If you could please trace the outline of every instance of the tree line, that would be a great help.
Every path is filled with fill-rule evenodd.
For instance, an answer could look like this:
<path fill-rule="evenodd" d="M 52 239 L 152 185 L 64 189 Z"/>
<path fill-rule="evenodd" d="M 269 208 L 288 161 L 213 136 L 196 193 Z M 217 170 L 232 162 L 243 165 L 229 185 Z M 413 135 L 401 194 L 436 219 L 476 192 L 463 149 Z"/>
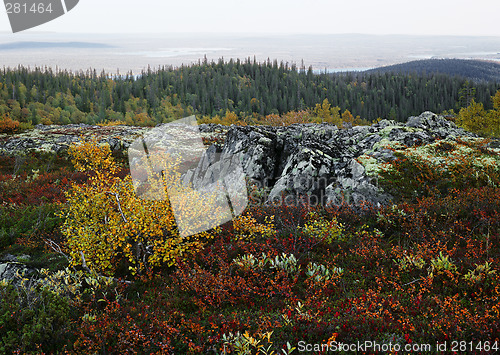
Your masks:
<path fill-rule="evenodd" d="M 500 87 L 498 82 L 469 83 L 464 77 L 433 73 L 419 75 L 396 73 L 361 73 L 314 74 L 312 69 L 276 61 L 258 62 L 254 59 L 210 62 L 206 59 L 190 66 L 149 68 L 136 77 L 131 73 L 115 76 L 93 70 L 76 72 L 54 71 L 50 68 L 20 68 L 0 70 L 0 117 L 4 121 L 18 122 L 22 128 L 40 123 L 53 124 L 122 122 L 133 125 L 152 125 L 171 121 L 194 113 L 200 118 L 223 116 L 229 112 L 240 120 L 248 123 L 257 121 L 263 117 L 312 110 L 326 101 L 343 112 L 347 110 L 355 117 L 369 122 L 383 117 L 401 121 L 427 110 L 439 113 L 453 109 L 457 110 L 471 102 L 482 103 L 485 109 L 492 109 L 491 98 Z"/>

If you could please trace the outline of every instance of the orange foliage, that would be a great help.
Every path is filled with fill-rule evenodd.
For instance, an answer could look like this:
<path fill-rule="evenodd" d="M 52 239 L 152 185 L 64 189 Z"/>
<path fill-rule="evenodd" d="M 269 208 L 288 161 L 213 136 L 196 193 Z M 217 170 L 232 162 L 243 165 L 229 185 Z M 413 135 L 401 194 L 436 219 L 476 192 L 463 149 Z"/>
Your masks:
<path fill-rule="evenodd" d="M 9 134 L 18 132 L 20 128 L 20 123 L 16 120 L 12 120 L 9 115 L 4 115 L 4 116 L 0 118 L 0 133 L 9 133 Z"/>

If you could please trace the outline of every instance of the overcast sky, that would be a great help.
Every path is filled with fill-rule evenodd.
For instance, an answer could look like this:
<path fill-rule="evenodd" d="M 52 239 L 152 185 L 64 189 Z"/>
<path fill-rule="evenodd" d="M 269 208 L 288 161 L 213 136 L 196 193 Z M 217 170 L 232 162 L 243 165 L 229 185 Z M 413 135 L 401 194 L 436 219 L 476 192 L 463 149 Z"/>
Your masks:
<path fill-rule="evenodd" d="M 500 0 L 315 0 L 176 0 L 80 0 L 79 4 L 67 14 L 51 22 L 27 31 L 54 31 L 62 33 L 84 32 L 101 33 L 164 33 L 187 32 L 275 33 L 343 33 L 393 34 L 442 35 L 479 35 L 500 36 Z M 0 31 L 11 31 L 5 9 L 0 14 Z"/>

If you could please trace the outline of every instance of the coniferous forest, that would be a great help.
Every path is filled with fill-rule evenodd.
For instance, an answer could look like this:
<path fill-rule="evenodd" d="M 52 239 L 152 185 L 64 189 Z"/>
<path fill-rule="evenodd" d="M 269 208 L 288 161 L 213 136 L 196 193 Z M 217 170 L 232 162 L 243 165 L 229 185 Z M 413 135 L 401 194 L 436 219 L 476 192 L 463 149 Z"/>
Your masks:
<path fill-rule="evenodd" d="M 486 82 L 491 81 L 500 81 L 500 64 L 493 62 L 475 60 L 455 59 L 427 59 L 423 60 L 418 60 L 399 64 L 376 68 L 367 71 L 367 73 L 397 73 L 416 74 L 420 75 L 428 73 L 440 73 L 465 77 L 473 80 Z"/>
<path fill-rule="evenodd" d="M 490 98 L 500 87 L 496 82 L 469 82 L 465 77 L 440 74 L 362 73 L 314 74 L 312 69 L 275 61 L 260 63 L 250 60 L 225 62 L 221 59 L 217 62 L 200 62 L 196 65 L 150 69 L 135 76 L 131 74 L 111 76 L 91 70 L 75 73 L 64 71 L 54 71 L 49 68 L 28 68 L 4 69 L 0 76 L 0 115 L 19 122 L 22 128 L 38 124 L 101 123 L 117 121 L 133 125 L 151 126 L 195 113 L 200 118 L 225 114 L 229 111 L 248 123 L 254 123 L 269 114 L 281 114 L 313 108 L 325 100 L 342 111 L 347 110 L 354 116 L 371 122 L 379 118 L 388 118 L 403 121 L 408 117 L 428 110 L 438 113 L 467 106 L 473 99 L 487 109 L 492 107 Z"/>

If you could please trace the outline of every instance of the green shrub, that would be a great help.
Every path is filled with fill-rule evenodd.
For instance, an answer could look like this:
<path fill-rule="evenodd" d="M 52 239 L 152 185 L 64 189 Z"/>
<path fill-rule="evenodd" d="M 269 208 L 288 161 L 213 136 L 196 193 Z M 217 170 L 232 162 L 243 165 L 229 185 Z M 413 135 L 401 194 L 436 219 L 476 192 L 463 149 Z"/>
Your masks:
<path fill-rule="evenodd" d="M 0 248 L 6 248 L 14 244 L 18 238 L 22 238 L 25 242 L 21 244 L 32 246 L 43 244 L 42 237 L 54 238 L 55 235 L 59 233 L 58 229 L 62 219 L 54 214 L 59 210 L 59 205 L 54 203 L 37 206 L 35 205 L 28 205 L 16 207 L 12 206 L 0 206 Z"/>
<path fill-rule="evenodd" d="M 13 228 L 4 227 L 0 227 L 0 250 L 9 246 L 13 244 L 15 240 L 15 233 L 13 229 Z"/>
<path fill-rule="evenodd" d="M 71 310 L 68 299 L 44 289 L 37 288 L 29 281 L 17 287 L 3 282 L 0 286 L 0 353 L 5 354 L 19 351 L 24 354 L 28 354 L 61 350 L 70 338 L 71 324 Z"/>
<path fill-rule="evenodd" d="M 301 228 L 304 234 L 313 238 L 318 241 L 323 242 L 328 244 L 347 239 L 346 235 L 344 234 L 344 230 L 342 224 L 338 222 L 334 216 L 330 219 L 321 216 L 314 212 L 311 212 L 308 214 L 309 222 Z"/>

